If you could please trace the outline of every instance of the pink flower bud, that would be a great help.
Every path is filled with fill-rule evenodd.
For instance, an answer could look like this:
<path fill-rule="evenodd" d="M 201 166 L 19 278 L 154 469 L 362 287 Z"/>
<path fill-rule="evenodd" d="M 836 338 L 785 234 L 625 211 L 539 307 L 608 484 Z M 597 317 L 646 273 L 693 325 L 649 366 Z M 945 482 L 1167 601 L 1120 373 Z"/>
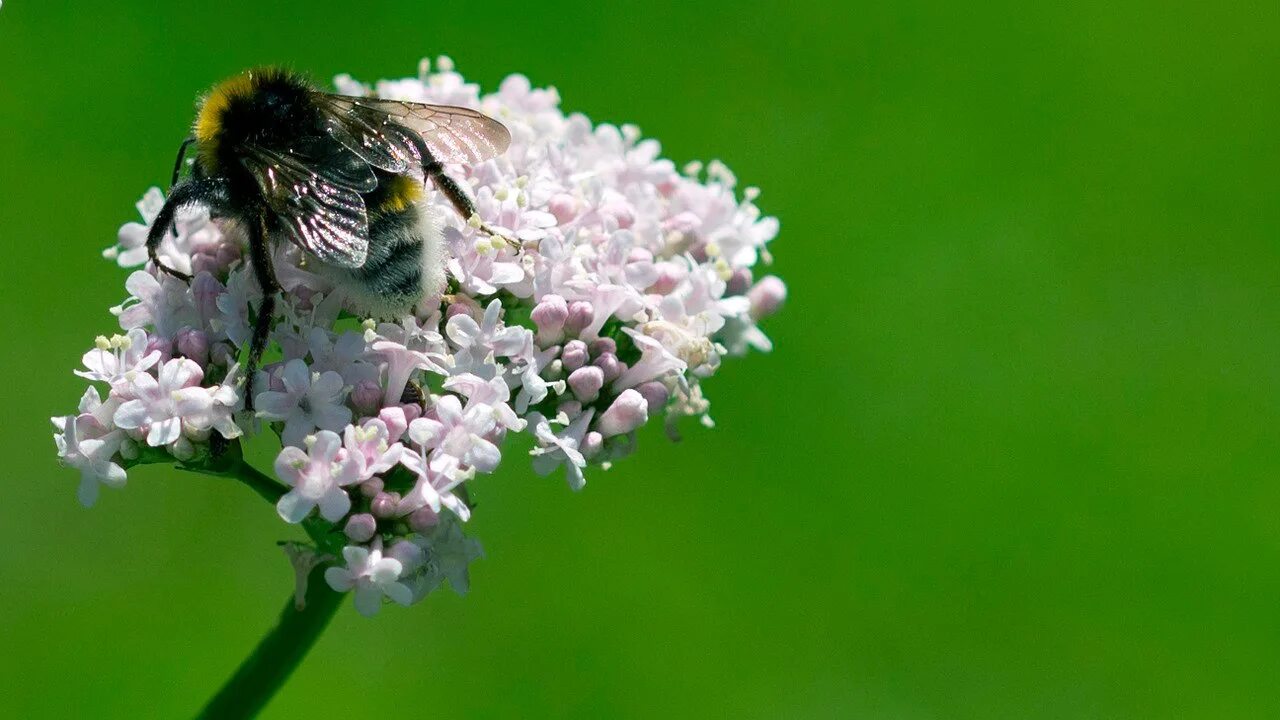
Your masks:
<path fill-rule="evenodd" d="M 401 405 L 400 407 L 405 415 L 406 423 L 412 423 L 413 420 L 417 419 L 423 415 L 423 407 L 413 403 Z"/>
<path fill-rule="evenodd" d="M 384 394 L 383 390 L 377 382 L 370 380 L 362 380 L 353 387 L 350 398 L 352 404 L 359 414 L 366 416 L 373 415 L 379 412 Z"/>
<path fill-rule="evenodd" d="M 582 444 L 580 450 L 585 457 L 589 459 L 598 454 L 602 449 L 604 440 L 600 432 L 592 431 L 586 434 Z"/>
<path fill-rule="evenodd" d="M 466 295 L 459 294 L 453 296 L 445 312 L 445 318 L 447 319 L 459 314 L 464 313 L 479 321 L 483 315 L 484 311 L 476 300 Z"/>
<path fill-rule="evenodd" d="M 592 356 L 599 356 L 605 353 L 614 354 L 616 357 L 617 349 L 616 343 L 612 338 L 606 337 L 600 337 L 590 342 L 589 346 L 589 350 Z"/>
<path fill-rule="evenodd" d="M 389 434 L 389 440 L 393 442 L 401 439 L 406 431 L 411 420 L 409 420 L 404 409 L 398 406 L 393 406 L 382 409 L 378 414 L 378 418 L 387 426 Z"/>
<path fill-rule="evenodd" d="M 605 438 L 628 433 L 643 425 L 648 420 L 648 403 L 640 393 L 633 389 L 628 389 L 618 396 L 610 406 L 599 418 L 596 424 L 597 431 Z"/>
<path fill-rule="evenodd" d="M 675 290 L 687 275 L 687 270 L 673 262 L 663 262 L 657 264 L 658 277 L 651 288 L 652 292 L 665 295 Z"/>
<path fill-rule="evenodd" d="M 582 404 L 576 400 L 568 400 L 561 403 L 557 406 L 557 413 L 563 413 L 570 419 L 577 417 L 582 411 Z"/>
<path fill-rule="evenodd" d="M 531 318 L 538 328 L 537 339 L 540 346 L 547 346 L 556 342 L 560 339 L 563 328 L 569 312 L 567 303 L 560 295 L 545 295 L 542 300 L 536 305 L 531 314 Z"/>
<path fill-rule="evenodd" d="M 702 220 L 696 213 L 686 210 L 664 221 L 662 225 L 663 229 L 668 232 L 680 232 L 686 234 L 692 234 L 697 232 L 701 228 Z"/>
<path fill-rule="evenodd" d="M 628 254 L 628 262 L 652 262 L 653 258 L 653 254 L 649 249 L 642 247 L 633 247 Z"/>
<path fill-rule="evenodd" d="M 576 199 L 571 195 L 563 193 L 558 193 L 550 198 L 548 202 L 548 210 L 556 217 L 558 225 L 564 225 L 572 221 L 577 215 L 578 211 Z"/>
<path fill-rule="evenodd" d="M 665 407 L 669 399 L 670 395 L 669 391 L 663 383 L 656 381 L 651 381 L 639 385 L 636 389 L 646 400 L 648 404 L 648 413 L 655 414 Z"/>
<path fill-rule="evenodd" d="M 605 383 L 612 382 L 618 378 L 626 368 L 625 364 L 620 362 L 615 354 L 606 352 L 600 355 L 591 363 L 602 370 Z"/>
<path fill-rule="evenodd" d="M 776 312 L 786 298 L 786 287 L 781 279 L 772 274 L 761 279 L 748 293 L 748 298 L 750 302 L 750 313 L 753 318 L 758 320 Z"/>
<path fill-rule="evenodd" d="M 589 358 L 589 352 L 586 343 L 580 340 L 572 340 L 565 344 L 562 350 L 560 358 L 565 369 L 571 372 L 583 366 Z"/>
<path fill-rule="evenodd" d="M 633 226 L 635 221 L 634 213 L 628 203 L 620 201 L 606 203 L 602 210 L 602 214 L 614 220 L 618 228 L 623 229 L 627 229 Z"/>
<path fill-rule="evenodd" d="M 191 261 L 192 270 L 193 274 L 198 275 L 202 273 L 208 273 L 212 275 L 218 274 L 221 269 L 216 255 L 201 251 L 192 254 Z"/>
<path fill-rule="evenodd" d="M 594 318 L 594 309 L 590 302 L 582 301 L 574 301 L 568 305 L 568 315 L 564 324 L 564 332 L 569 335 L 576 335 L 589 325 Z"/>
<path fill-rule="evenodd" d="M 437 512 L 433 510 L 429 506 L 425 506 L 413 512 L 408 516 L 408 522 L 409 526 L 414 532 L 425 533 L 438 524 L 439 520 L 439 516 Z"/>
<path fill-rule="evenodd" d="M 395 516 L 396 511 L 400 498 L 399 493 L 393 492 L 381 492 L 371 503 L 371 511 L 375 517 L 382 518 L 390 518 Z"/>
<path fill-rule="evenodd" d="M 208 364 L 210 349 L 208 336 L 202 331 L 191 328 L 182 328 L 175 337 L 175 345 L 178 353 L 192 360 L 203 367 Z"/>
<path fill-rule="evenodd" d="M 192 460 L 196 454 L 196 449 L 191 440 L 185 437 L 180 437 L 169 446 L 169 452 L 176 458 L 181 461 L 186 462 Z"/>
<path fill-rule="evenodd" d="M 384 481 L 379 477 L 374 477 L 365 481 L 359 485 L 360 491 L 363 496 L 370 499 L 375 498 L 381 493 L 384 487 Z"/>
<path fill-rule="evenodd" d="M 604 383 L 604 373 L 601 368 L 594 366 L 580 368 L 571 373 L 567 382 L 577 398 L 583 402 L 588 403 L 596 399 Z"/>
<path fill-rule="evenodd" d="M 356 542 L 366 542 L 373 538 L 377 529 L 377 522 L 373 515 L 366 513 L 351 515 L 344 527 L 344 533 L 352 540 Z"/>
<path fill-rule="evenodd" d="M 416 544 L 406 540 L 398 540 L 385 552 L 385 557 L 393 558 L 401 563 L 403 569 L 402 574 L 411 572 L 421 566 L 426 561 L 426 555 L 423 549 Z"/>
<path fill-rule="evenodd" d="M 752 280 L 752 274 L 749 268 L 737 268 L 732 274 L 726 283 L 726 295 L 740 295 L 748 291 L 751 286 Z"/>
<path fill-rule="evenodd" d="M 164 363 L 172 358 L 173 348 L 173 343 L 168 339 L 157 335 L 148 337 L 148 343 L 144 355 L 149 354 L 154 351 L 158 351 L 160 354 L 159 362 Z"/>

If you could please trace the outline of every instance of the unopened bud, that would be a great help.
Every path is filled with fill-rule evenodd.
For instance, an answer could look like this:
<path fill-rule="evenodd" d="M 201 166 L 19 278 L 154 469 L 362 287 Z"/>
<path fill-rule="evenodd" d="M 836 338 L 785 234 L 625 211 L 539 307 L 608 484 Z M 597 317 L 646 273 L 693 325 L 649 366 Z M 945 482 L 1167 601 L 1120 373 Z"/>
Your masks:
<path fill-rule="evenodd" d="M 599 356 L 606 353 L 617 355 L 617 346 L 615 341 L 609 337 L 601 337 L 591 341 L 588 347 L 592 356 Z"/>
<path fill-rule="evenodd" d="M 772 274 L 761 279 L 747 294 L 750 302 L 750 312 L 752 317 L 757 320 L 771 315 L 777 311 L 786 298 L 786 287 L 781 279 Z"/>
<path fill-rule="evenodd" d="M 351 516 L 348 520 L 344 527 L 344 533 L 352 540 L 356 542 L 366 542 L 372 539 L 376 532 L 377 528 L 377 522 L 374 516 L 368 513 L 359 513 Z"/>
<path fill-rule="evenodd" d="M 569 335 L 576 335 L 589 325 L 594 318 L 594 309 L 590 302 L 582 301 L 575 301 L 568 304 L 568 315 L 564 323 L 564 332 Z"/>
<path fill-rule="evenodd" d="M 639 385 L 636 389 L 647 401 L 649 414 L 655 414 L 665 407 L 670 397 L 670 393 L 667 387 L 663 383 L 656 381 L 651 381 Z"/>
<path fill-rule="evenodd" d="M 409 526 L 414 532 L 425 533 L 438 524 L 439 520 L 439 514 L 429 506 L 425 506 L 413 512 L 408 516 L 408 522 Z"/>
<path fill-rule="evenodd" d="M 615 354 L 606 352 L 600 355 L 591 363 L 602 370 L 605 383 L 610 383 L 617 379 L 627 367 L 620 361 Z"/>
<path fill-rule="evenodd" d="M 407 429 L 411 421 L 407 417 L 405 410 L 399 406 L 394 406 L 385 408 L 378 412 L 378 417 L 388 427 L 389 439 L 392 443 L 402 438 Z"/>
<path fill-rule="evenodd" d="M 577 369 L 568 377 L 568 383 L 577 398 L 585 403 L 592 402 L 597 398 L 605 380 L 605 373 L 599 366 L 588 366 Z"/>
<path fill-rule="evenodd" d="M 554 343 L 560 339 L 566 321 L 569 315 L 568 303 L 559 295 L 547 295 L 536 305 L 531 314 L 531 318 L 538 328 L 537 339 L 540 346 L 546 346 Z"/>
<path fill-rule="evenodd" d="M 360 491 L 363 496 L 370 499 L 375 498 L 381 494 L 384 487 L 384 481 L 379 477 L 376 476 L 367 480 L 360 484 Z"/>
<path fill-rule="evenodd" d="M 752 274 L 749 268 L 739 268 L 734 270 L 726 283 L 726 295 L 740 295 L 746 292 L 750 289 L 752 281 Z"/>
<path fill-rule="evenodd" d="M 202 331 L 191 328 L 184 328 L 178 332 L 175 341 L 176 348 L 178 353 L 194 361 L 203 367 L 208 364 L 210 357 L 210 348 L 208 336 Z"/>
<path fill-rule="evenodd" d="M 604 439 L 600 432 L 592 431 L 586 434 L 581 445 L 580 450 L 584 456 L 589 459 L 593 457 L 599 453 L 603 446 Z"/>
<path fill-rule="evenodd" d="M 384 393 L 379 384 L 371 380 L 362 380 L 353 387 L 350 397 L 351 402 L 355 409 L 363 416 L 370 416 L 379 412 Z"/>
<path fill-rule="evenodd" d="M 194 458 L 196 454 L 196 449 L 192 441 L 184 437 L 179 437 L 169 448 L 171 454 L 177 459 L 184 462 L 188 461 Z"/>
<path fill-rule="evenodd" d="M 416 544 L 407 540 L 398 540 L 386 551 L 385 556 L 392 558 L 400 562 L 402 566 L 402 574 L 409 573 L 421 566 L 426 561 L 426 555 L 424 550 Z"/>
<path fill-rule="evenodd" d="M 640 393 L 633 389 L 628 389 L 618 396 L 610 406 L 599 418 L 596 424 L 596 428 L 605 438 L 628 433 L 643 425 L 648 420 L 648 403 Z"/>
<path fill-rule="evenodd" d="M 400 497 L 399 493 L 393 492 L 382 492 L 375 497 L 371 503 L 371 510 L 374 516 L 380 518 L 390 518 L 395 516 Z"/>
<path fill-rule="evenodd" d="M 589 353 L 588 346 L 582 340 L 572 340 L 565 344 L 562 350 L 560 359 L 565 369 L 571 372 L 583 366 L 589 360 Z"/>
<path fill-rule="evenodd" d="M 559 225 L 566 225 L 577 216 L 577 202 L 573 196 L 565 193 L 559 193 L 551 197 L 548 203 L 548 209 L 555 217 Z"/>

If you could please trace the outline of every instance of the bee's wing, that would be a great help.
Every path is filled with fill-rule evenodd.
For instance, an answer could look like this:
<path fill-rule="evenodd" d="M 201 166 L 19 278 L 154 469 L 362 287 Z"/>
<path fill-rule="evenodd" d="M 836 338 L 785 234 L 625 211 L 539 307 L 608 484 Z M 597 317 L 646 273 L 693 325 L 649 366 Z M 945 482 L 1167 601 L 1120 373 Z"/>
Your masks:
<path fill-rule="evenodd" d="M 390 172 L 420 174 L 422 159 L 418 146 L 423 143 L 438 162 L 475 164 L 502 154 L 510 144 L 511 134 L 501 122 L 469 108 L 402 101 L 316 93 L 318 102 L 325 110 L 326 122 L 332 136 L 359 154 L 371 165 Z"/>
<path fill-rule="evenodd" d="M 363 266 L 367 257 L 369 232 L 365 206 L 360 193 L 372 191 L 377 185 L 376 177 L 363 159 L 342 157 L 344 149 L 334 143 L 301 142 L 298 148 L 283 152 L 254 145 L 246 146 L 241 154 L 241 161 L 255 178 L 268 206 L 291 240 L 326 263 L 351 268 Z"/>

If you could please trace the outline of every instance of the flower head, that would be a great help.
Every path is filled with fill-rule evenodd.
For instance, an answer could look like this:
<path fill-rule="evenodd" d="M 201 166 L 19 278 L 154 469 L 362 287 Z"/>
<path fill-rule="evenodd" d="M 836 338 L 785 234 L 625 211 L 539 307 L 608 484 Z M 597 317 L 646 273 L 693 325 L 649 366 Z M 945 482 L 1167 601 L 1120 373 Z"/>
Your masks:
<path fill-rule="evenodd" d="M 583 115 L 561 111 L 559 93 L 513 74 L 486 96 L 441 57 L 433 73 L 366 86 L 344 75 L 334 81 L 343 93 L 471 108 L 501 120 L 513 138 L 505 154 L 470 165 L 449 165 L 449 172 L 475 202 L 476 215 L 461 218 L 442 192 L 427 193 L 418 206 L 423 222 L 439 231 L 423 234 L 420 267 L 446 289 L 397 316 L 367 317 L 368 292 L 356 293 L 321 261 L 290 242 L 270 242 L 277 292 L 274 315 L 256 327 L 264 289 L 246 256 L 243 227 L 200 208 L 184 208 L 158 248 L 164 264 L 193 276 L 189 285 L 147 264 L 146 237 L 166 201 L 162 191 L 150 188 L 137 205 L 142 220 L 124 225 L 106 256 L 133 271 L 123 280 L 128 299 L 112 310 L 125 333 L 98 337 L 76 373 L 91 384 L 76 413 L 53 419 L 59 459 L 81 472 L 80 499 L 91 505 L 101 485 L 123 486 L 127 468 L 143 462 L 181 461 L 185 468 L 218 473 L 247 461 L 239 440 L 268 428 L 280 433 L 274 473 L 287 490 L 276 504 L 281 519 L 305 525 L 317 544 L 309 554 L 294 548 L 293 556 L 331 564 L 325 578 L 335 590 L 355 590 L 357 610 L 371 616 L 386 598 L 408 605 L 447 581 L 459 593 L 469 587 L 468 566 L 482 551 L 460 528 L 470 518 L 469 483 L 498 469 L 511 434 L 527 434 L 533 471 L 543 476 L 563 467 L 570 488 L 582 489 L 588 472 L 633 452 L 642 427 L 662 415 L 670 435 L 687 416 L 712 425 L 702 381 L 719 371 L 725 358 L 772 347 L 760 324 L 781 308 L 787 287 L 763 269 L 779 224 L 759 211 L 754 187 L 739 192 L 736 177 L 720 162 L 678 168 L 633 126 L 595 125 Z M 245 377 L 239 364 L 257 332 L 266 334 L 270 363 L 254 379 L 256 416 L 243 412 Z"/>

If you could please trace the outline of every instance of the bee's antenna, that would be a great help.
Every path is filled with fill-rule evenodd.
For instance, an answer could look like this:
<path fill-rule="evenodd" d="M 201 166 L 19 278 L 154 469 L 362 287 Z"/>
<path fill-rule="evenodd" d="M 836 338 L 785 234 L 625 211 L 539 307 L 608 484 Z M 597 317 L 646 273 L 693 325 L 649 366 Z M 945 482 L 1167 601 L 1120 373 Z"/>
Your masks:
<path fill-rule="evenodd" d="M 189 146 L 196 141 L 196 137 L 192 136 L 186 138 L 182 143 L 178 151 L 172 175 L 170 190 L 178 182 L 186 151 Z"/>

